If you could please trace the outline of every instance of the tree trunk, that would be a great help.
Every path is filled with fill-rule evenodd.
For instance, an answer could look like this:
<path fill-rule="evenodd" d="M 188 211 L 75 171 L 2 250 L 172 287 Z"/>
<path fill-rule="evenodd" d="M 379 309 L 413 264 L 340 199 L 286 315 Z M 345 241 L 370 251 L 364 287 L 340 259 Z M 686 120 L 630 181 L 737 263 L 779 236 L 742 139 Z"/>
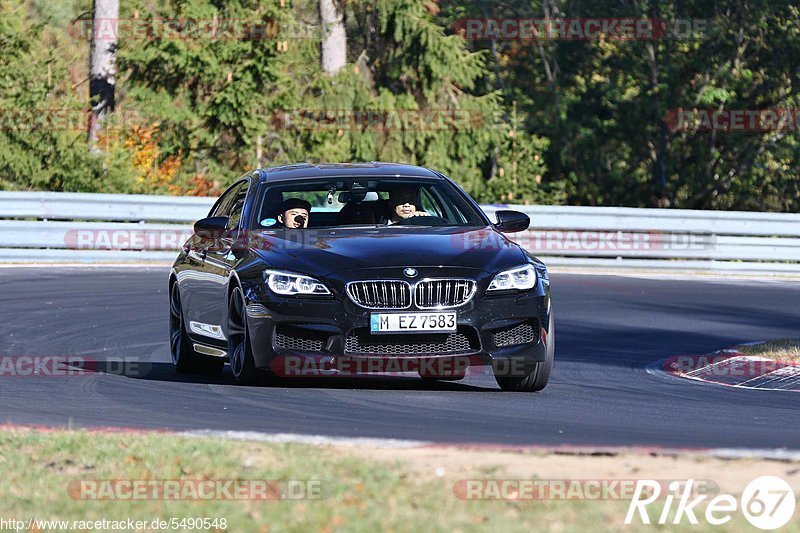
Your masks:
<path fill-rule="evenodd" d="M 90 71 L 90 103 L 91 111 L 88 127 L 88 140 L 91 150 L 96 150 L 97 137 L 102 119 L 115 110 L 115 82 L 116 70 L 115 59 L 118 46 L 118 34 L 119 0 L 94 0 L 92 41 L 91 46 Z"/>
<path fill-rule="evenodd" d="M 344 22 L 343 0 L 320 0 L 320 15 L 322 27 L 321 54 L 323 71 L 331 75 L 336 73 L 346 64 L 346 36 Z"/>

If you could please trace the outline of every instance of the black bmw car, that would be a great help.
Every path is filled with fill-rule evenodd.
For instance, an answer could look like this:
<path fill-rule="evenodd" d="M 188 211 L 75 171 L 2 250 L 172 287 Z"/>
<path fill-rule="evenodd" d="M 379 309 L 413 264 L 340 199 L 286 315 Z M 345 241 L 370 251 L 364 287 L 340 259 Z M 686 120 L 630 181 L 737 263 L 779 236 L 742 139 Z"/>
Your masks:
<path fill-rule="evenodd" d="M 173 266 L 169 278 L 171 354 L 177 372 L 220 372 L 227 361 L 237 383 L 252 384 L 269 375 L 300 375 L 299 370 L 317 369 L 329 375 L 356 370 L 385 371 L 417 369 L 421 377 L 439 379 L 460 379 L 468 367 L 478 365 L 491 370 L 502 390 L 534 392 L 546 387 L 553 364 L 555 336 L 548 273 L 544 264 L 503 235 L 528 229 L 530 220 L 524 213 L 499 209 L 496 224 L 490 221 L 474 200 L 447 176 L 427 168 L 391 163 L 357 164 L 299 164 L 255 170 L 239 179 L 217 200 L 207 217 L 194 223 L 194 234 L 185 244 Z"/>

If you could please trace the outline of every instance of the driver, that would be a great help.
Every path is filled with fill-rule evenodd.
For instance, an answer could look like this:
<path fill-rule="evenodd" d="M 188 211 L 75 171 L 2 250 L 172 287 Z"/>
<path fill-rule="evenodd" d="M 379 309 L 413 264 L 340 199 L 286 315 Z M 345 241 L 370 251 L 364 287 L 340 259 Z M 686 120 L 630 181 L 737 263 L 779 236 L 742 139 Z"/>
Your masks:
<path fill-rule="evenodd" d="M 307 228 L 311 209 L 311 204 L 307 201 L 297 198 L 289 198 L 282 203 L 278 210 L 279 213 L 277 217 L 278 222 L 286 228 Z"/>
<path fill-rule="evenodd" d="M 390 218 L 388 224 L 395 224 L 403 220 L 416 216 L 430 216 L 427 212 L 418 209 L 416 205 L 418 196 L 418 189 L 412 186 L 400 186 L 389 191 L 389 196 Z"/>

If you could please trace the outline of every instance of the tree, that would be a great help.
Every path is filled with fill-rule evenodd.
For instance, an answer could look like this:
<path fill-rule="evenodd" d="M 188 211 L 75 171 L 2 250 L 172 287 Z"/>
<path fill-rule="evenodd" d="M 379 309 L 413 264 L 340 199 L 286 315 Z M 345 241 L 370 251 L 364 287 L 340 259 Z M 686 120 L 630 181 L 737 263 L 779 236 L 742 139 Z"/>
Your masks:
<path fill-rule="evenodd" d="M 63 52 L 66 44 L 64 28 L 53 28 L 58 23 L 44 17 L 32 23 L 15 1 L 0 0 L 0 189 L 72 191 L 94 192 L 103 190 L 111 183 L 103 178 L 100 161 L 86 150 L 85 101 L 73 91 L 68 73 L 69 65 Z M 86 57 L 84 52 L 75 57 Z"/>
<path fill-rule="evenodd" d="M 119 18 L 119 0 L 94 0 L 89 85 L 91 112 L 88 125 L 88 140 L 91 148 L 95 150 L 101 122 L 106 116 L 114 111 L 115 103 L 116 61 L 116 53 L 118 45 L 117 35 Z"/>
<path fill-rule="evenodd" d="M 555 19 L 653 19 L 663 21 L 666 32 L 651 40 L 610 38 L 474 40 L 471 49 L 493 51 L 487 58 L 507 110 L 515 103 L 530 118 L 526 130 L 549 138 L 543 183 L 564 184 L 570 204 L 730 209 L 800 210 L 800 182 L 797 169 L 800 151 L 796 126 L 782 131 L 710 131 L 699 128 L 671 129 L 669 119 L 674 110 L 739 110 L 798 109 L 798 70 L 793 60 L 800 52 L 800 9 L 789 0 L 744 2 L 736 0 L 682 2 L 641 0 L 612 3 L 599 0 L 551 0 L 520 1 L 441 0 L 447 25 L 464 18 Z M 698 31 L 685 32 L 689 24 Z"/>
<path fill-rule="evenodd" d="M 188 181 L 200 175 L 224 184 L 256 166 L 270 164 L 280 157 L 281 151 L 275 144 L 283 141 L 273 127 L 271 117 L 277 110 L 298 107 L 296 84 L 309 82 L 306 70 L 319 71 L 319 42 L 311 43 L 309 39 L 290 39 L 298 31 L 290 7 L 281 7 L 278 3 L 253 0 L 223 3 L 210 0 L 183 1 L 171 0 L 160 2 L 155 10 L 146 0 L 135 0 L 123 5 L 127 12 L 138 11 L 142 16 L 141 25 L 158 28 L 159 20 L 182 20 L 182 25 L 167 33 L 155 33 L 151 38 L 126 41 L 118 56 L 127 89 L 126 113 L 137 117 L 148 128 L 155 127 L 162 161 L 175 156 L 181 157 L 181 170 L 176 181 Z M 309 66 L 312 53 L 316 65 Z"/>
<path fill-rule="evenodd" d="M 322 70 L 329 75 L 337 73 L 346 63 L 347 41 L 344 20 L 343 0 L 320 0 L 319 6 L 320 10 L 320 18 L 322 27 L 321 58 Z"/>
<path fill-rule="evenodd" d="M 0 187 L 63 190 L 212 191 L 252 167 L 299 161 L 395 160 L 431 166 L 450 174 L 481 201 L 800 211 L 800 122 L 795 117 L 783 129 L 728 132 L 695 127 L 673 128 L 674 111 L 797 110 L 800 75 L 795 59 L 800 56 L 800 8 L 791 0 L 698 0 L 691 2 L 634 0 L 614 4 L 598 0 L 331 0 L 304 2 L 248 0 L 127 0 L 120 4 L 123 20 L 136 18 L 153 32 L 120 40 L 116 77 L 112 65 L 86 85 L 88 41 L 70 38 L 69 26 L 93 0 L 63 3 L 40 0 L 0 0 L 0 108 L 6 111 L 0 133 Z M 489 19 L 594 19 L 660 19 L 668 25 L 666 34 L 650 41 L 609 38 L 466 40 L 458 20 Z M 101 115 L 117 108 L 103 123 L 95 152 L 87 151 L 85 115 L 90 88 L 96 126 Z M 95 52 L 110 58 L 114 26 L 94 22 Z M 49 127 L 45 110 L 76 111 L 78 127 Z M 677 21 L 707 23 L 697 35 L 678 35 L 670 25 Z M 165 20 L 187 22 L 170 33 L 158 31 Z M 224 34 L 225 25 L 239 22 L 237 35 Z M 103 1 L 97 0 L 94 19 L 114 18 L 98 12 Z M 46 127 L 25 127 L 25 121 Z"/>

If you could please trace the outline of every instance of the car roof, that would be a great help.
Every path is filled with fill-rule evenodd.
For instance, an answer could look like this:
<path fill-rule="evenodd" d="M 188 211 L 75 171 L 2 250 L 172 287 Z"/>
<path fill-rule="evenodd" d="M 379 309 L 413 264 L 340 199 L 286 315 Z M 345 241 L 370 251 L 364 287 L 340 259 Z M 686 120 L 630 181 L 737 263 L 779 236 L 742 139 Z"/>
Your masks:
<path fill-rule="evenodd" d="M 363 163 L 330 163 L 318 164 L 302 163 L 276 166 L 259 169 L 261 180 L 270 182 L 286 180 L 337 177 L 382 177 L 393 176 L 439 178 L 443 177 L 430 169 L 413 165 L 387 162 L 365 162 Z"/>

